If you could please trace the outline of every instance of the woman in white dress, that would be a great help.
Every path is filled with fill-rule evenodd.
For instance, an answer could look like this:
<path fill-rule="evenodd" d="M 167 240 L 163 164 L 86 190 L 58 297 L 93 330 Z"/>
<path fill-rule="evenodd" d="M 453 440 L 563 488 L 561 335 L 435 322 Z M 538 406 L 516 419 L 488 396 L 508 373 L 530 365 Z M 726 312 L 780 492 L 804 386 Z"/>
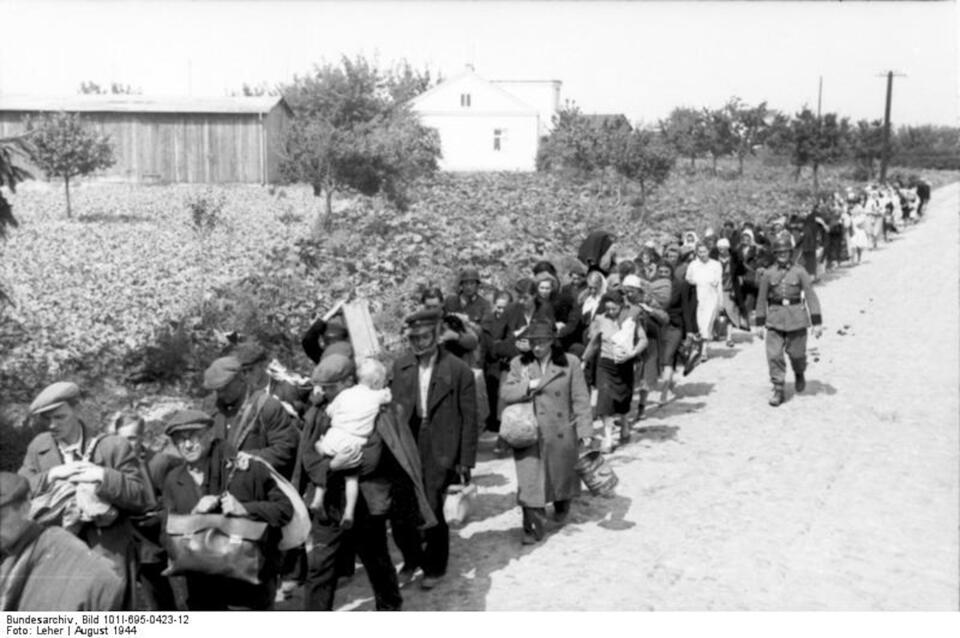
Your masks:
<path fill-rule="evenodd" d="M 702 242 L 698 242 L 696 249 L 696 258 L 688 267 L 686 273 L 686 282 L 696 287 L 697 305 L 696 316 L 700 339 L 706 341 L 712 337 L 714 324 L 718 314 L 721 302 L 722 267 L 719 261 L 709 258 L 709 248 Z M 704 361 L 706 358 L 706 350 L 704 350 Z"/>
<path fill-rule="evenodd" d="M 867 211 L 861 200 L 861 201 L 854 205 L 850 212 L 850 224 L 849 247 L 850 259 L 858 264 L 861 262 L 863 250 L 867 248 L 870 244 L 870 239 L 868 235 L 867 229 L 872 227 L 872 220 Z"/>

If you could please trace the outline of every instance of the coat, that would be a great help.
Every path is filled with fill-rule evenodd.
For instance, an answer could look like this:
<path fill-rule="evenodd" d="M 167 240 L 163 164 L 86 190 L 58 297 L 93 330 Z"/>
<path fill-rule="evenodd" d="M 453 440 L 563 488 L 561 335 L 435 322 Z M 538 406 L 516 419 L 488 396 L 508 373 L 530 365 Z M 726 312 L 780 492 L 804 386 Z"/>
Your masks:
<path fill-rule="evenodd" d="M 235 415 L 229 416 L 216 407 L 212 413 L 214 421 L 213 426 L 218 438 L 228 441 L 235 449 L 253 454 L 268 462 L 282 475 L 289 478 L 292 472 L 299 436 L 296 424 L 296 418 L 287 411 L 279 400 L 262 389 L 251 394 L 240 407 Z M 245 420 L 244 415 L 249 407 L 249 417 Z"/>
<path fill-rule="evenodd" d="M 123 579 L 115 572 L 110 561 L 103 556 L 92 551 L 76 536 L 59 527 L 42 528 L 34 523 L 30 523 L 0 565 L 0 611 L 47 611 L 68 612 L 121 610 L 125 588 Z"/>
<path fill-rule="evenodd" d="M 565 365 L 561 366 L 551 359 L 542 372 L 537 362 L 523 363 L 525 356 L 512 359 L 509 373 L 500 391 L 505 403 L 512 404 L 532 399 L 539 429 L 539 442 L 535 445 L 514 452 L 518 484 L 518 502 L 524 507 L 544 507 L 546 503 L 572 499 L 580 493 L 580 479 L 574 467 L 578 459 L 578 439 L 589 437 L 592 432 L 592 424 L 590 400 L 579 359 L 569 354 L 564 354 Z M 533 392 L 529 387 L 529 380 L 539 378 L 542 382 Z"/>
<path fill-rule="evenodd" d="M 359 487 L 369 512 L 374 515 L 385 515 L 389 508 L 392 490 L 400 480 L 410 480 L 419 508 L 419 521 L 421 529 L 436 525 L 436 520 L 425 495 L 418 449 L 409 427 L 400 423 L 396 403 L 382 407 L 375 423 L 375 431 L 362 451 L 359 481 Z M 307 414 L 299 448 L 293 483 L 304 496 L 309 496 L 310 486 L 325 487 L 324 505 L 328 512 L 337 512 L 343 509 L 343 481 L 330 481 L 329 458 L 317 452 L 315 444 L 330 426 L 330 419 L 324 410 L 325 404 L 312 407 Z"/>
<path fill-rule="evenodd" d="M 427 412 L 417 427 L 416 437 L 423 475 L 424 489 L 433 509 L 438 510 L 443 491 L 450 483 L 452 474 L 457 466 L 470 469 L 475 465 L 478 436 L 475 378 L 471 369 L 459 359 L 440 348 L 435 362 L 427 395 Z M 394 361 L 391 391 L 398 408 L 398 417 L 402 425 L 412 424 L 417 417 L 417 403 L 420 397 L 418 360 L 411 352 Z"/>
<path fill-rule="evenodd" d="M 800 265 L 790 265 L 785 269 L 775 264 L 764 271 L 760 279 L 756 311 L 756 325 L 783 331 L 792 331 L 808 328 L 811 323 L 816 326 L 822 323 L 821 311 L 818 297 L 813 289 L 811 277 Z M 784 300 L 800 300 L 802 293 L 804 303 L 798 303 L 783 305 Z"/>
<path fill-rule="evenodd" d="M 117 508 L 119 515 L 112 524 L 102 527 L 88 523 L 76 534 L 93 550 L 111 560 L 117 572 L 124 579 L 126 590 L 123 607 L 130 608 L 133 603 L 133 587 L 136 580 L 138 550 L 136 546 L 130 516 L 144 513 L 153 501 L 143 478 L 140 461 L 129 443 L 121 436 L 107 435 L 100 438 L 90 454 L 90 461 L 104 469 L 103 481 L 97 486 L 96 495 Z M 57 443 L 48 431 L 37 435 L 28 446 L 19 474 L 27 478 L 34 496 L 48 488 L 47 471 L 64 463 Z M 89 448 L 96 434 L 84 424 L 83 429 L 84 446 Z"/>

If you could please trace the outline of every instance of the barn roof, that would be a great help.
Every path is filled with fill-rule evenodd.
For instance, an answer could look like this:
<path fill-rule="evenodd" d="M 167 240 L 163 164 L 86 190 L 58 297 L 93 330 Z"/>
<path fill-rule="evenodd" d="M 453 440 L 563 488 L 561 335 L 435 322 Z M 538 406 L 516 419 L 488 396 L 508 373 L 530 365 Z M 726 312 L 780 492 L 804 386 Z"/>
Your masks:
<path fill-rule="evenodd" d="M 266 114 L 280 103 L 290 110 L 281 96 L 205 97 L 148 96 L 138 95 L 111 95 L 36 96 L 30 95 L 0 95 L 0 111 L 58 111 L 83 112 L 183 113 L 242 114 Z"/>

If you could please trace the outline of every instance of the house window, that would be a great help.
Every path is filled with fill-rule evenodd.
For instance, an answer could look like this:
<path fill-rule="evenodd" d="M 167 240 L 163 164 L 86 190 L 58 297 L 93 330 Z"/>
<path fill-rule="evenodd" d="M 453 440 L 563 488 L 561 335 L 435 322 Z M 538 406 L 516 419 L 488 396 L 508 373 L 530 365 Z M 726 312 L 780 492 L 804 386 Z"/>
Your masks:
<path fill-rule="evenodd" d="M 461 107 L 471 107 L 471 97 L 470 93 L 460 94 L 460 101 Z"/>
<path fill-rule="evenodd" d="M 507 131 L 504 129 L 494 129 L 493 134 L 493 151 L 501 151 L 506 138 Z"/>

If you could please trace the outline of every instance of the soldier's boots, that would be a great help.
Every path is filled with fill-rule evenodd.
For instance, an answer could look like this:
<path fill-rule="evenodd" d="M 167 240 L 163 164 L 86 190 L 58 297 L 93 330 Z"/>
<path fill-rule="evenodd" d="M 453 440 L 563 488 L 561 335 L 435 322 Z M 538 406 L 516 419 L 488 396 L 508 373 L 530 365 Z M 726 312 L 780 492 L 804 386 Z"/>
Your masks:
<path fill-rule="evenodd" d="M 797 393 L 801 393 L 805 390 L 806 386 L 806 382 L 805 378 L 804 373 L 800 372 L 795 374 L 795 390 Z"/>
<path fill-rule="evenodd" d="M 784 391 L 782 385 L 774 385 L 773 388 L 772 393 L 768 402 L 770 406 L 776 407 L 780 406 L 784 400 Z"/>

